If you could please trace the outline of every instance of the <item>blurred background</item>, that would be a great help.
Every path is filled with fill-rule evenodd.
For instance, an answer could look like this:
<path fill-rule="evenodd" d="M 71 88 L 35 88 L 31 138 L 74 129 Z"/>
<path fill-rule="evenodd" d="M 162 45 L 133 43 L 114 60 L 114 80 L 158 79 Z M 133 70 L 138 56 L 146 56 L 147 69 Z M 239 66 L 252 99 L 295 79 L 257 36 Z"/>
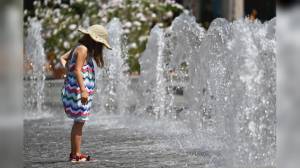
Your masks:
<path fill-rule="evenodd" d="M 138 60 L 146 45 L 151 28 L 156 24 L 164 28 L 169 26 L 174 18 L 185 12 L 194 15 L 198 23 L 205 28 L 208 28 L 211 22 L 216 18 L 220 17 L 225 18 L 230 21 L 246 16 L 253 20 L 258 19 L 263 22 L 276 16 L 276 5 L 275 0 L 262 1 L 258 0 L 164 0 L 105 0 L 47 0 L 24 0 L 24 38 L 27 34 L 28 24 L 30 20 L 39 20 L 42 24 L 42 36 L 45 41 L 44 46 L 46 55 L 47 63 L 44 65 L 47 71 L 46 79 L 56 79 L 63 78 L 65 73 L 58 60 L 61 55 L 71 49 L 77 42 L 80 35 L 77 31 L 78 27 L 86 27 L 93 24 L 107 24 L 113 17 L 119 17 L 123 25 L 124 31 L 127 37 L 128 49 L 128 54 L 129 74 L 135 76 L 140 74 L 140 65 Z M 24 67 L 25 77 L 32 72 L 32 63 L 25 54 L 24 59 Z"/>

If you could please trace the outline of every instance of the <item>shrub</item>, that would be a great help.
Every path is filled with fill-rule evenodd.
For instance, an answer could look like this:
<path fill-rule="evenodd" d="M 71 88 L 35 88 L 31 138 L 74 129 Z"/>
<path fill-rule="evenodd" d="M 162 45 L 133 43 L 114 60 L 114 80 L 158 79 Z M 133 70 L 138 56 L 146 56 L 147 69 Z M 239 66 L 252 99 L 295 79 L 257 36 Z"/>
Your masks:
<path fill-rule="evenodd" d="M 139 71 L 138 58 L 145 48 L 149 33 L 152 27 L 156 24 L 162 27 L 169 26 L 174 18 L 180 14 L 184 10 L 182 6 L 172 1 L 146 0 L 102 0 L 98 1 L 92 0 L 71 0 L 67 2 L 59 0 L 46 0 L 42 1 L 34 1 L 34 9 L 31 11 L 25 10 L 24 15 L 24 24 L 25 36 L 26 34 L 26 29 L 29 25 L 29 20 L 33 19 L 40 20 L 44 28 L 42 35 L 45 40 L 45 46 L 46 55 L 55 55 L 52 61 L 56 64 L 58 63 L 59 56 L 75 45 L 80 37 L 80 33 L 77 32 L 78 26 L 86 27 L 93 24 L 105 24 L 115 17 L 119 18 L 123 25 L 124 32 L 127 36 L 129 53 L 128 61 L 131 71 Z"/>

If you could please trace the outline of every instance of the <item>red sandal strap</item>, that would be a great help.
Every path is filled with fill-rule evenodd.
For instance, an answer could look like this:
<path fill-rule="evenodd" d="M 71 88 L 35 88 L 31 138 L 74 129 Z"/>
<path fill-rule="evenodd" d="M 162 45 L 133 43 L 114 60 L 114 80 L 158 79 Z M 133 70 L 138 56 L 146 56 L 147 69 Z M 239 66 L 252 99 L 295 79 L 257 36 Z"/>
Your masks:
<path fill-rule="evenodd" d="M 78 161 L 82 159 L 86 159 L 88 162 L 90 160 L 90 156 L 89 155 L 81 154 L 78 156 L 76 156 L 76 160 Z"/>

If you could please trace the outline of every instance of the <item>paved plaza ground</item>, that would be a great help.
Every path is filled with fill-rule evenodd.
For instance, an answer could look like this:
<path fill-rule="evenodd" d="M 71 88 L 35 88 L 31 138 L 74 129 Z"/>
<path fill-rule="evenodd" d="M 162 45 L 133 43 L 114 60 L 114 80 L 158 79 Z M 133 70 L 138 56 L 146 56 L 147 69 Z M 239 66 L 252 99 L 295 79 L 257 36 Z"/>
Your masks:
<path fill-rule="evenodd" d="M 153 167 L 169 167 L 176 168 L 193 167 L 198 168 L 205 167 L 211 164 L 216 164 L 216 160 L 219 164 L 222 160 L 217 153 L 209 152 L 202 149 L 183 147 L 184 145 L 178 138 L 179 134 L 184 134 L 184 131 L 169 128 L 175 132 L 169 131 L 166 123 L 157 125 L 152 127 L 150 122 L 144 122 L 143 120 L 133 119 L 128 120 L 120 116 L 99 116 L 86 123 L 84 130 L 84 138 L 82 148 L 83 152 L 90 154 L 94 158 L 98 160 L 94 162 L 73 164 L 67 161 L 70 149 L 69 140 L 70 129 L 72 122 L 66 119 L 63 113 L 57 112 L 54 116 L 50 116 L 33 119 L 28 119 L 24 121 L 24 164 L 26 168 L 33 167 L 43 168 L 70 167 L 99 167 L 104 168 L 108 167 L 115 168 Z M 141 127 L 138 125 L 144 125 Z"/>

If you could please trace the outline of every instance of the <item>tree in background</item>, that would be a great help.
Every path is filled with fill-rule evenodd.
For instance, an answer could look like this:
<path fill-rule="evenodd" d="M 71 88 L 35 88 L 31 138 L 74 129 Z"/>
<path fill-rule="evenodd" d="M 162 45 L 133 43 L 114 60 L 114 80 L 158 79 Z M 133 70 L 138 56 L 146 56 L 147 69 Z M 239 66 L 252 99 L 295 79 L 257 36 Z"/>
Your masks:
<path fill-rule="evenodd" d="M 180 5 L 170 0 L 166 1 L 158 0 L 101 0 L 97 1 L 93 0 L 72 0 L 68 1 L 58 0 L 46 0 L 42 1 L 34 1 L 34 10 L 24 10 L 24 24 L 25 36 L 26 34 L 26 29 L 29 25 L 29 21 L 33 19 L 41 21 L 44 29 L 42 35 L 45 40 L 45 49 L 48 60 L 52 61 L 54 65 L 53 68 L 59 68 L 59 61 L 58 57 L 76 44 L 81 34 L 77 32 L 78 26 L 86 27 L 93 24 L 105 24 L 115 17 L 119 18 L 123 24 L 123 28 L 128 40 L 129 57 L 128 60 L 131 72 L 139 72 L 139 67 L 138 58 L 145 48 L 149 33 L 152 27 L 157 24 L 161 27 L 165 27 L 169 26 L 174 18 L 183 12 L 184 8 Z"/>

